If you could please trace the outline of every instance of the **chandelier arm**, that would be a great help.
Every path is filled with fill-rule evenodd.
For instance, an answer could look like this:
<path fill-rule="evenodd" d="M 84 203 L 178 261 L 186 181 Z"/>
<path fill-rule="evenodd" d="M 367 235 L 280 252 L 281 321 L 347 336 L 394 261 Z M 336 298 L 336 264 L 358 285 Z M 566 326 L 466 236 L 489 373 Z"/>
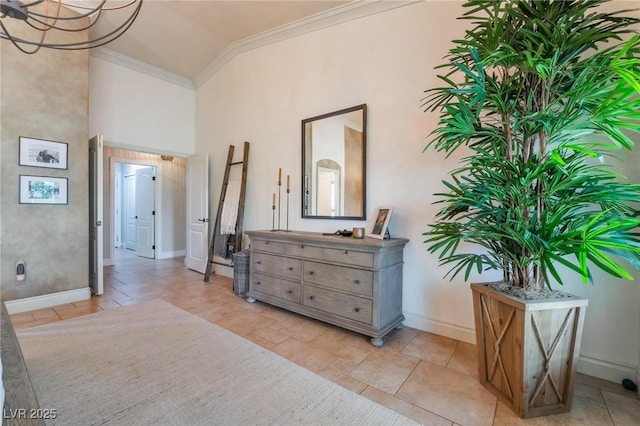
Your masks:
<path fill-rule="evenodd" d="M 42 3 L 49 0 L 36 0 L 32 2 L 27 4 L 22 4 L 22 7 L 25 8 L 31 7 Z"/>
<path fill-rule="evenodd" d="M 81 8 L 89 11 L 83 14 L 80 14 L 76 16 L 68 17 L 56 17 L 56 19 L 63 20 L 74 20 L 79 19 L 90 16 L 95 13 L 99 11 L 106 2 L 108 0 L 102 0 L 100 4 L 94 8 L 81 7 Z M 45 14 L 41 14 L 36 12 L 32 12 L 28 11 L 27 13 L 29 17 L 34 17 L 34 16 L 46 19 L 51 19 L 52 17 Z M 64 3 L 56 2 L 59 6 Z M 46 0 L 47 2 L 50 0 Z"/>
<path fill-rule="evenodd" d="M 0 34 L 1 38 L 5 39 L 9 41 L 18 49 L 22 52 L 26 54 L 33 54 L 40 50 L 41 46 L 36 43 L 32 42 L 28 42 L 19 38 L 14 37 L 10 34 L 1 20 L 0 21 L 0 27 L 2 30 L 2 34 Z M 22 43 L 36 46 L 36 48 L 32 51 L 25 50 L 19 43 Z"/>
<path fill-rule="evenodd" d="M 54 24 L 50 24 L 37 18 L 31 17 L 31 19 L 25 21 L 28 25 L 37 30 L 42 31 L 48 31 L 52 29 L 61 31 L 70 32 L 80 32 L 89 29 L 95 25 L 101 17 L 102 11 L 99 11 L 97 16 L 95 20 L 90 20 L 90 24 L 84 27 L 75 29 L 65 28 L 57 26 Z M 39 28 L 28 21 L 32 20 L 46 27 L 47 28 Z"/>
<path fill-rule="evenodd" d="M 105 7 L 99 9 L 104 10 L 108 11 L 122 9 L 130 6 L 136 2 L 138 0 L 131 0 L 127 3 L 122 5 L 117 6 Z M 88 10 L 93 8 L 85 6 L 74 4 L 70 4 L 63 1 L 58 0 L 59 3 L 67 7 Z"/>
<path fill-rule="evenodd" d="M 117 39 L 127 31 L 136 19 L 141 8 L 141 4 L 140 2 L 133 14 L 117 28 L 106 34 L 96 39 L 83 42 L 70 43 L 64 44 L 56 44 L 52 43 L 50 44 L 44 43 L 41 47 L 60 50 L 82 50 L 102 46 L 111 42 Z M 27 44 L 38 45 L 34 42 L 27 42 L 23 42 Z M 112 38 L 108 38 L 113 36 L 115 34 L 117 35 Z"/>

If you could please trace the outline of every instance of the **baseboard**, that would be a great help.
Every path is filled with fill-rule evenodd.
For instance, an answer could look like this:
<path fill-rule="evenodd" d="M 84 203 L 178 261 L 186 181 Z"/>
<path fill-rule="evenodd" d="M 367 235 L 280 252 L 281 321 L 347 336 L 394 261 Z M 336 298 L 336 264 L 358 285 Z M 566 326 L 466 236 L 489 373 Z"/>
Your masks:
<path fill-rule="evenodd" d="M 578 361 L 577 370 L 580 373 L 621 384 L 624 378 L 633 380 L 635 376 L 640 376 L 640 373 L 636 366 L 627 365 L 607 360 L 599 359 L 584 355 L 581 354 Z M 640 381 L 640 377 L 636 378 Z"/>
<path fill-rule="evenodd" d="M 175 251 L 161 252 L 156 252 L 156 259 L 166 259 L 178 257 L 182 257 L 186 255 L 186 251 L 184 250 L 179 250 Z"/>
<path fill-rule="evenodd" d="M 113 266 L 115 264 L 113 259 L 111 258 L 104 258 L 103 261 L 103 266 Z"/>
<path fill-rule="evenodd" d="M 5 302 L 8 314 L 13 314 L 65 304 L 90 299 L 91 297 L 91 292 L 89 287 L 77 289 L 42 295 L 9 301 Z"/>
<path fill-rule="evenodd" d="M 429 332 L 454 339 L 473 344 L 476 344 L 474 329 L 471 329 L 464 327 L 439 321 L 432 320 L 424 317 L 418 314 L 404 311 L 403 313 L 405 317 L 404 325 L 410 327 Z"/>
<path fill-rule="evenodd" d="M 230 278 L 233 278 L 233 266 L 229 266 L 216 264 L 213 264 L 213 269 L 214 273 L 215 273 L 222 276 Z"/>

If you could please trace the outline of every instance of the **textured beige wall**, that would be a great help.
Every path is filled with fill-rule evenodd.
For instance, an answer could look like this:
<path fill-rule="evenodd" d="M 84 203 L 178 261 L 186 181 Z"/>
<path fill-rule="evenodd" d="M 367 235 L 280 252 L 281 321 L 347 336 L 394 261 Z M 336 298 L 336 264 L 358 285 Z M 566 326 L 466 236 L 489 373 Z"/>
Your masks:
<path fill-rule="evenodd" d="M 16 50 L 9 42 L 2 40 L 0 47 L 1 57 L 0 70 L 2 74 L 0 92 L 1 114 L 0 153 L 2 190 L 0 196 L 0 231 L 1 241 L 0 296 L 4 301 L 88 287 L 88 51 L 67 52 L 42 49 L 34 55 L 27 55 Z M 20 174 L 27 174 L 68 178 L 68 205 L 22 205 L 18 203 L 18 178 Z M 18 166 L 19 135 L 68 143 L 68 170 Z M 15 264 L 19 259 L 27 262 L 27 285 L 15 285 Z M 69 40 L 80 40 L 87 37 L 87 31 L 64 35 Z M 6 19 L 2 22 L 14 29 L 16 35 L 20 35 L 19 22 Z"/>

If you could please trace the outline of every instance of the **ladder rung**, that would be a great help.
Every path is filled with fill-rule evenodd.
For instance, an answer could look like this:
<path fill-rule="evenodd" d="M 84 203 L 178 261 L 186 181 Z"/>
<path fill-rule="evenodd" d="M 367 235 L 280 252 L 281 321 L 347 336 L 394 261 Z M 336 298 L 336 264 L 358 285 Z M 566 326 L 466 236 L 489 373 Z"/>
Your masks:
<path fill-rule="evenodd" d="M 229 163 L 229 166 L 237 165 L 239 164 L 243 164 L 243 161 L 238 161 L 240 162 L 235 162 Z"/>

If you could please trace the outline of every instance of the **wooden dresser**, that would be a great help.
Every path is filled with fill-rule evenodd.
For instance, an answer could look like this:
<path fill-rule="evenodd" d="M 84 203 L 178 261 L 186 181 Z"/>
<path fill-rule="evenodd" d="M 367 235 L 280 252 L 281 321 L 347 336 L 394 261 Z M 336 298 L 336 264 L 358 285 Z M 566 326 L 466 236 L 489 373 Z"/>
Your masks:
<path fill-rule="evenodd" d="M 246 231 L 251 240 L 250 264 L 249 303 L 258 300 L 370 336 L 373 346 L 382 346 L 383 336 L 402 323 L 403 249 L 408 239 L 381 240 L 369 238 L 361 239 L 307 232 L 265 231 Z"/>

